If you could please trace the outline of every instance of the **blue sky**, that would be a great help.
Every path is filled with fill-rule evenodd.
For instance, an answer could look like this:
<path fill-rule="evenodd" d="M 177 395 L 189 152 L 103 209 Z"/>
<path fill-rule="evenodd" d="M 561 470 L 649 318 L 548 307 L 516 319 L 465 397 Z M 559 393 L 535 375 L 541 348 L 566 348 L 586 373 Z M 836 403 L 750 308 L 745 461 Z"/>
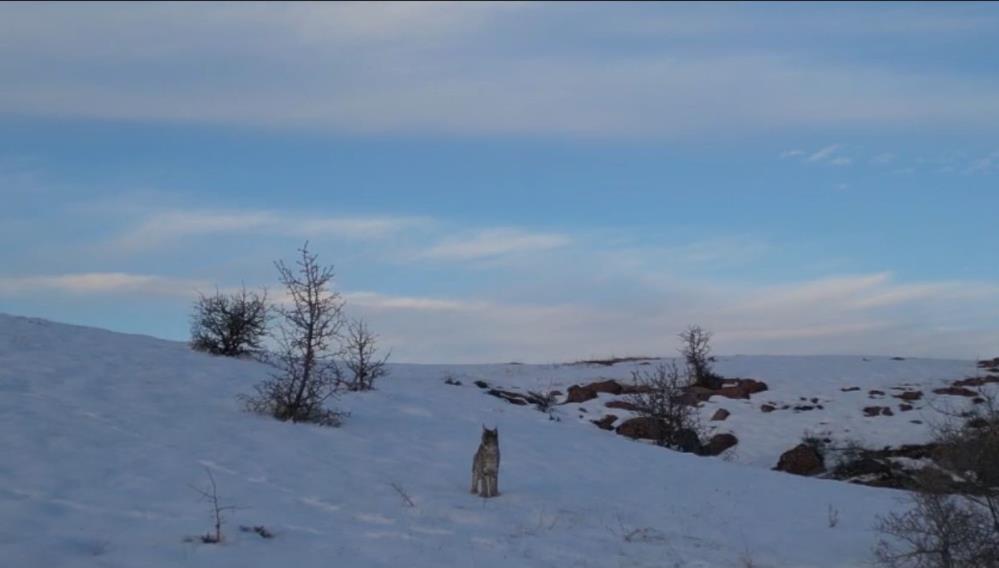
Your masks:
<path fill-rule="evenodd" d="M 720 353 L 875 353 L 946 357 L 999 355 L 999 192 L 999 6 L 986 3 L 731 4 L 474 3 L 464 4 L 31 4 L 0 5 L 0 310 L 183 340 L 194 291 L 245 285 L 276 287 L 272 260 L 291 257 L 305 239 L 336 270 L 351 313 L 368 319 L 400 361 L 553 361 L 593 356 L 673 352 L 675 332 L 695 321 L 713 330 Z"/>

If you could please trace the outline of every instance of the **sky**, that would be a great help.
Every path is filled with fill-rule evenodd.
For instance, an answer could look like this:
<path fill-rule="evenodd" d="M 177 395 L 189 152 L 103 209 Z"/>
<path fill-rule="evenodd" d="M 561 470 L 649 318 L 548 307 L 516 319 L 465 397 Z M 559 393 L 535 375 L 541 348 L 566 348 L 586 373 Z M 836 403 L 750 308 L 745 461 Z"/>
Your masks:
<path fill-rule="evenodd" d="M 992 3 L 355 3 L 90 4 L 7 3 L 0 5 L 0 311 L 180 340 L 188 338 L 191 303 L 198 293 L 244 286 L 279 292 L 273 260 L 291 260 L 306 241 L 322 263 L 333 265 L 351 317 L 365 318 L 397 362 L 552 362 L 594 357 L 676 353 L 676 334 L 691 323 L 710 329 L 718 354 L 867 354 L 967 358 L 999 356 L 999 5 Z"/>

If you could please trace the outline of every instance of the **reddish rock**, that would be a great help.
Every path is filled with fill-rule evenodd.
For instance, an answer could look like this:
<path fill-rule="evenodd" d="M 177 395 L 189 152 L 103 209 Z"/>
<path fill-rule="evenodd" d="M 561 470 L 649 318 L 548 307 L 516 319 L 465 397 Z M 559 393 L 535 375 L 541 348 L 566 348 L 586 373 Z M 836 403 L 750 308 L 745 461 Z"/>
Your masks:
<path fill-rule="evenodd" d="M 775 470 L 805 476 L 815 475 L 825 471 L 824 462 L 823 458 L 814 447 L 804 444 L 800 444 L 794 448 L 783 453 L 780 458 Z"/>
<path fill-rule="evenodd" d="M 723 408 L 719 408 L 710 419 L 712 421 L 722 421 L 726 420 L 729 415 L 730 417 L 730 412 Z"/>
<path fill-rule="evenodd" d="M 865 416 L 871 417 L 881 415 L 890 416 L 895 415 L 889 407 L 879 406 L 870 406 L 863 409 Z"/>
<path fill-rule="evenodd" d="M 647 385 L 639 385 L 624 383 L 626 384 L 620 384 L 621 390 L 621 394 L 635 394 L 651 392 L 652 388 Z"/>
<path fill-rule="evenodd" d="M 595 391 L 576 385 L 568 387 L 567 397 L 564 403 L 581 403 L 598 397 Z"/>
<path fill-rule="evenodd" d="M 715 434 L 703 448 L 702 451 L 702 455 L 715 456 L 719 455 L 728 449 L 738 444 L 738 440 L 737 437 L 730 433 Z"/>
<path fill-rule="evenodd" d="M 647 417 L 636 417 L 625 421 L 615 429 L 616 433 L 635 439 L 645 439 L 658 440 L 664 435 L 663 426 L 661 422 L 653 418 Z"/>
<path fill-rule="evenodd" d="M 760 407 L 761 412 L 768 413 L 775 411 L 776 409 L 777 408 L 773 405 L 769 404 L 765 404 Z"/>
<path fill-rule="evenodd" d="M 934 389 L 935 394 L 956 396 L 973 397 L 977 396 L 976 392 L 966 388 L 954 386 L 950 386 L 950 387 Z"/>
<path fill-rule="evenodd" d="M 914 401 L 922 399 L 923 395 L 923 391 L 907 391 L 900 394 L 894 395 L 897 398 L 907 401 Z"/>
<path fill-rule="evenodd" d="M 617 415 L 609 414 L 598 420 L 592 420 L 590 421 L 600 428 L 604 430 L 613 430 L 613 424 L 617 419 Z"/>
<path fill-rule="evenodd" d="M 736 399 L 749 399 L 750 395 L 768 390 L 768 386 L 764 382 L 753 379 L 725 379 L 721 388 L 714 390 L 712 394 L 715 394 L 729 398 Z"/>
<path fill-rule="evenodd" d="M 986 384 L 995 383 L 999 383 L 999 376 L 990 376 L 992 375 L 984 377 L 975 377 L 959 380 L 951 383 L 956 387 L 982 386 Z"/>
<path fill-rule="evenodd" d="M 637 411 L 638 407 L 633 403 L 627 401 L 621 400 L 613 400 L 605 403 L 605 406 L 609 408 L 614 408 L 626 410 L 631 411 Z"/>
<path fill-rule="evenodd" d="M 616 395 L 621 394 L 623 389 L 622 385 L 614 380 L 606 380 L 588 384 L 583 387 L 598 393 L 604 393 Z"/>

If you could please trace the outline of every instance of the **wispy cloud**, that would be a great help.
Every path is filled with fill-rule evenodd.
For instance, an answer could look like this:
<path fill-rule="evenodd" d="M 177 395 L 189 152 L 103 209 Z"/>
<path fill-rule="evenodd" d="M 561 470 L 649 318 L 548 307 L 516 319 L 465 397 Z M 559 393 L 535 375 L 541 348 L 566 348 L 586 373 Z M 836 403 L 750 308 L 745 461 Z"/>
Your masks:
<path fill-rule="evenodd" d="M 999 167 L 999 150 L 996 151 L 975 160 L 966 168 L 965 173 L 969 173 L 972 174 L 977 173 L 981 174 L 990 173 Z"/>
<path fill-rule="evenodd" d="M 734 133 L 835 126 L 994 125 L 999 121 L 999 85 L 991 77 L 947 74 L 944 70 L 915 73 L 863 63 L 789 56 L 787 49 L 758 49 L 748 56 L 737 41 L 726 48 L 721 34 L 718 50 L 614 49 L 604 51 L 552 49 L 550 34 L 538 33 L 574 14 L 573 40 L 622 39 L 622 29 L 644 27 L 642 9 L 610 13 L 616 26 L 576 5 L 555 7 L 525 3 L 477 3 L 473 6 L 408 3 L 339 3 L 331 6 L 307 4 L 198 7 L 197 15 L 176 6 L 51 9 L 44 5 L 4 6 L 0 32 L 8 46 L 0 61 L 6 73 L 0 108 L 6 114 L 196 122 L 365 133 L 412 132 L 460 135 L 534 135 L 584 137 L 708 137 L 722 129 Z M 275 76 L 294 89 L 261 83 L 259 78 Z M 242 41 L 244 37 L 267 37 L 259 46 Z M 660 14 L 666 23 L 679 14 Z"/>
<path fill-rule="evenodd" d="M 480 231 L 465 238 L 453 237 L 438 243 L 419 253 L 417 257 L 448 261 L 464 261 L 494 258 L 505 255 L 545 251 L 570 245 L 571 239 L 567 234 L 531 232 L 515 228 L 495 228 Z"/>
<path fill-rule="evenodd" d="M 433 221 L 422 217 L 360 216 L 352 217 L 317 217 L 267 211 L 231 211 L 171 210 L 151 214 L 136 226 L 115 237 L 110 246 L 114 249 L 126 251 L 137 251 L 167 245 L 187 238 L 214 235 L 255 233 L 259 234 L 293 236 L 306 238 L 328 236 L 341 238 L 366 240 L 383 238 L 411 228 L 429 225 Z"/>
<path fill-rule="evenodd" d="M 80 296 L 118 294 L 138 294 L 148 296 L 171 296 L 188 297 L 194 294 L 196 290 L 206 288 L 208 283 L 198 280 L 148 275 L 112 272 L 83 273 L 52 275 L 30 276 L 0 277 L 0 295 L 13 296 L 36 295 L 42 293 L 53 293 Z"/>

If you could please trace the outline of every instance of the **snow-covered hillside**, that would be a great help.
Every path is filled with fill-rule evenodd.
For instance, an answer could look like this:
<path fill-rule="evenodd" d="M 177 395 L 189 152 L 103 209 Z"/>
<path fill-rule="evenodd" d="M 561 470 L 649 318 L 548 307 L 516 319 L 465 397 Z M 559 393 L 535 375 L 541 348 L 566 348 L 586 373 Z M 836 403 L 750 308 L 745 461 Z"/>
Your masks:
<path fill-rule="evenodd" d="M 242 412 L 236 399 L 269 371 L 259 364 L 198 354 L 177 343 L 0 314 L 0 558 L 10 567 L 311 566 L 602 566 L 731 566 L 854 567 L 869 561 L 876 515 L 901 506 L 900 492 L 770 472 L 780 453 L 797 443 L 804 431 L 828 431 L 875 445 L 925 440 L 931 396 L 892 416 L 864 417 L 862 406 L 897 402 L 891 388 L 914 384 L 925 391 L 977 372 L 972 362 L 850 357 L 722 357 L 716 367 L 724 375 L 762 379 L 771 387 L 748 400 L 712 399 L 702 410 L 707 418 L 720 406 L 733 416 L 710 427 L 736 433 L 740 441 L 730 460 L 675 453 L 600 430 L 588 421 L 603 414 L 606 397 L 556 409 L 561 421 L 487 395 L 471 383 L 478 378 L 509 389 L 557 389 L 602 378 L 627 378 L 636 365 L 396 365 L 374 392 L 345 395 L 338 404 L 352 414 L 340 429 L 282 423 Z M 470 466 L 482 424 L 499 426 L 502 455 L 499 498 L 484 501 L 469 494 Z M 193 488 L 207 483 L 205 468 L 212 470 L 224 504 L 233 505 L 222 546 L 184 541 L 210 529 L 208 508 Z M 794 405 L 802 398 L 820 398 L 824 409 L 759 411 L 763 402 Z M 276 534 L 271 540 L 238 530 L 240 525 L 262 525 Z M 885 402 L 871 402 L 869 389 L 886 391 Z M 829 509 L 837 511 L 838 525 L 829 527 Z M 459 379 L 462 386 L 444 384 L 445 374 Z"/>

